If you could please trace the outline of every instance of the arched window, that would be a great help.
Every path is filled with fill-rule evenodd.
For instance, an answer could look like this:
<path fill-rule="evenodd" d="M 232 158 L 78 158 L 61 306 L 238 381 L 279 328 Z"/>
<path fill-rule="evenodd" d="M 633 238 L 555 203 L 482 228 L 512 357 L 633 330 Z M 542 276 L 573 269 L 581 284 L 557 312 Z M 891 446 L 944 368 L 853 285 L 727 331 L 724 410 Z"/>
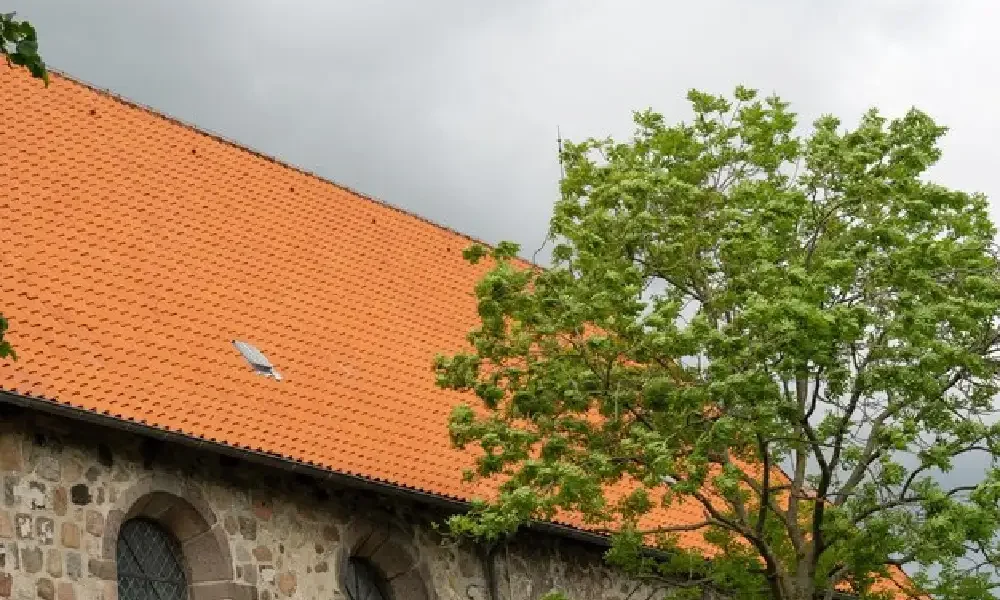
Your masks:
<path fill-rule="evenodd" d="M 119 533 L 116 550 L 119 600 L 188 600 L 188 584 L 183 565 L 180 545 L 173 537 L 155 522 L 144 518 L 133 518 L 122 524 Z"/>
<path fill-rule="evenodd" d="M 349 600 L 392 600 L 389 591 L 389 587 L 384 577 L 374 565 L 366 559 L 357 557 L 350 557 L 347 562 L 343 573 L 342 586 Z"/>

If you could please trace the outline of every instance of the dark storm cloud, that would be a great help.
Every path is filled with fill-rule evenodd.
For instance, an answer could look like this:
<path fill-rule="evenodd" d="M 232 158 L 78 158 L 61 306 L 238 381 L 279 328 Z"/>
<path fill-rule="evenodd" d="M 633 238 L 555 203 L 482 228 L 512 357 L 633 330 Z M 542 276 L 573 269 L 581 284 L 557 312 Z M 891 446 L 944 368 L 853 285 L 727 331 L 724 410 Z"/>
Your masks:
<path fill-rule="evenodd" d="M 831 111 L 850 121 L 874 104 L 895 115 L 915 104 L 951 127 L 944 160 L 934 173 L 947 184 L 1000 197 L 993 173 L 999 161 L 1000 116 L 996 113 L 998 45 L 991 34 L 1000 12 L 995 1 L 744 0 L 688 2 L 552 0 L 288 1 L 16 0 L 13 7 L 39 27 L 44 57 L 56 68 L 487 241 L 516 240 L 530 253 L 542 242 L 557 184 L 556 126 L 571 138 L 630 133 L 630 110 L 652 106 L 676 120 L 686 116 L 685 91 L 692 86 L 723 93 L 739 82 L 782 94 L 806 120 Z M 982 468 L 980 463 L 960 465 L 963 477 Z"/>

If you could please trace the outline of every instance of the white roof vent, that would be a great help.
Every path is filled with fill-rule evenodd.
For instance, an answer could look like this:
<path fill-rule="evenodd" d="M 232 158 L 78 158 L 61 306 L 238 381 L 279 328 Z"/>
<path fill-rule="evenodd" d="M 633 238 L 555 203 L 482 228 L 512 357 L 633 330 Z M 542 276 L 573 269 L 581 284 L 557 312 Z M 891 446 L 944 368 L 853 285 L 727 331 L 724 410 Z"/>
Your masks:
<path fill-rule="evenodd" d="M 247 342 L 234 340 L 233 343 L 236 348 L 257 373 L 273 378 L 279 382 L 283 377 L 276 371 L 271 363 L 261 351 Z"/>

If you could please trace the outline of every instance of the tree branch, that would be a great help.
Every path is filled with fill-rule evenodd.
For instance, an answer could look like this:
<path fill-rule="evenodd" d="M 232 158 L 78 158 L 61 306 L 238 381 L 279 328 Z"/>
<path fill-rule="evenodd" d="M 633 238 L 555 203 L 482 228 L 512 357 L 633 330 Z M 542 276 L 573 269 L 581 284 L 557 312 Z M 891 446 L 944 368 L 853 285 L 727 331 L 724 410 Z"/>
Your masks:
<path fill-rule="evenodd" d="M 709 527 L 718 526 L 723 526 L 724 524 L 713 519 L 708 519 L 695 523 L 661 527 L 637 531 L 642 536 L 673 533 L 691 531 L 695 531 Z M 600 529 L 599 531 L 608 534 L 612 533 L 612 530 Z"/>
<path fill-rule="evenodd" d="M 874 344 L 870 345 L 866 354 L 860 365 L 856 365 L 856 372 L 854 376 L 854 386 L 846 408 L 838 425 L 836 434 L 834 436 L 832 453 L 828 464 L 831 472 L 835 472 L 838 468 L 845 437 L 861 398 L 865 391 L 859 382 L 873 360 L 877 349 L 883 345 L 887 336 L 887 331 L 883 330 L 878 336 Z"/>
<path fill-rule="evenodd" d="M 718 511 L 709 499 L 699 492 L 694 492 L 693 497 L 701 503 L 706 511 L 713 519 L 718 521 L 735 533 L 739 534 L 755 548 L 765 563 L 766 569 L 764 574 L 772 593 L 772 597 L 776 599 L 788 598 L 792 597 L 787 590 L 787 576 L 777 558 L 768 544 L 751 530 L 727 518 Z"/>
<path fill-rule="evenodd" d="M 880 504 L 860 512 L 852 518 L 852 523 L 857 524 L 870 517 L 880 512 L 904 506 L 920 503 L 930 499 L 925 496 L 913 496 L 905 497 L 901 496 L 894 499 L 881 502 Z M 977 486 L 958 486 L 945 492 L 945 496 L 951 498 L 961 493 L 975 490 Z"/>
<path fill-rule="evenodd" d="M 758 451 L 761 459 L 763 470 L 761 490 L 760 494 L 761 499 L 757 517 L 756 532 L 758 536 L 763 536 L 767 510 L 770 502 L 770 472 L 771 468 L 767 442 L 759 432 L 756 436 L 758 447 Z"/>

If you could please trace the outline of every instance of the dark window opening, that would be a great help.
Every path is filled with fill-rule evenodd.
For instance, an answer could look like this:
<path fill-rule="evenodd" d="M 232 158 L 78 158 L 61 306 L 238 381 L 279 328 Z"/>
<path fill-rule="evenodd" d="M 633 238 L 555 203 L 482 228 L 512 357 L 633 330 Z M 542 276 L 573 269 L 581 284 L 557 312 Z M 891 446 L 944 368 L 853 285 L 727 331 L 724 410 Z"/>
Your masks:
<path fill-rule="evenodd" d="M 392 600 L 387 582 L 382 574 L 370 561 L 355 556 L 348 559 L 342 581 L 344 590 L 349 600 Z"/>
<path fill-rule="evenodd" d="M 132 519 L 122 524 L 117 542 L 118 600 L 188 600 L 187 580 L 184 572 L 180 545 L 173 537 L 155 522 L 145 519 Z"/>

